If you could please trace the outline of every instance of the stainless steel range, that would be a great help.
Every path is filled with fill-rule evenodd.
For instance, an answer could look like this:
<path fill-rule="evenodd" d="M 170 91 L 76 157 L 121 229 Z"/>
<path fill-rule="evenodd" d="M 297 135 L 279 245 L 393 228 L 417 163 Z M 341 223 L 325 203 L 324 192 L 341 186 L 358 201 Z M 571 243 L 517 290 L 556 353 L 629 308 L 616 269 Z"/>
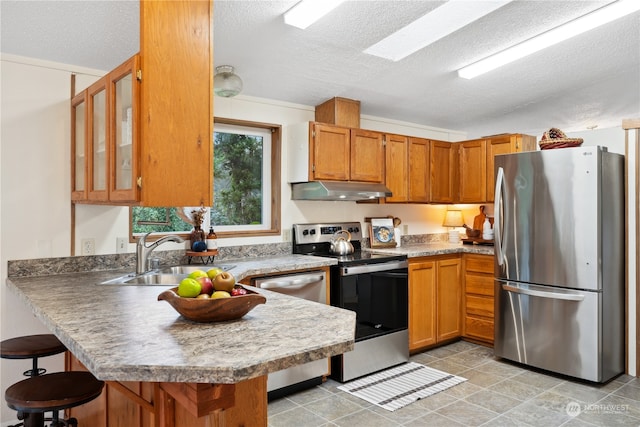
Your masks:
<path fill-rule="evenodd" d="M 373 253 L 361 250 L 362 244 L 362 225 L 358 222 L 297 224 L 293 225 L 293 252 L 299 254 L 333 257 L 337 259 L 338 264 L 330 268 L 330 304 L 357 312 L 355 347 L 353 351 L 331 358 L 331 377 L 339 381 L 344 382 L 405 362 L 409 361 L 408 328 L 408 269 L 406 256 Z M 345 230 L 350 233 L 354 252 L 347 255 L 332 254 L 332 242 L 338 235 L 347 234 L 340 231 Z"/>

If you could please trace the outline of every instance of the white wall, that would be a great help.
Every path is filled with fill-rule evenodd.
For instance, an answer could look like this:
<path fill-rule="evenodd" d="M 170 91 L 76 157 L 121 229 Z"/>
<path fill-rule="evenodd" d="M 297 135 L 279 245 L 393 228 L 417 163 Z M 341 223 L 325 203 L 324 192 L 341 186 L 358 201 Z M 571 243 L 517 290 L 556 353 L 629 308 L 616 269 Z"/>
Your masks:
<path fill-rule="evenodd" d="M 70 247 L 70 66 L 1 55 L 1 84 L 0 185 L 0 276 L 2 280 L 0 299 L 1 339 L 28 334 L 49 332 L 4 285 L 7 274 L 7 260 L 46 257 L 69 256 Z M 30 361 L 2 360 L 0 367 L 0 378 L 3 396 L 7 386 L 22 379 L 21 373 L 30 368 Z M 86 86 L 104 72 L 76 68 L 78 83 Z M 56 371 L 63 367 L 63 356 L 44 358 L 40 365 Z M 1 420 L 15 420 L 15 413 L 2 403 Z"/>

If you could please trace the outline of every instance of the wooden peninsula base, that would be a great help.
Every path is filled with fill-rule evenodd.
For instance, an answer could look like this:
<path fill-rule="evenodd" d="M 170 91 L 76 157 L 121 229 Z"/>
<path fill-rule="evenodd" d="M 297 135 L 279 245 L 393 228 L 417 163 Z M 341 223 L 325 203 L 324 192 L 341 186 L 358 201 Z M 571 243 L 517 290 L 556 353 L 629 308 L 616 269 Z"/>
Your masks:
<path fill-rule="evenodd" d="M 67 416 L 72 416 L 78 419 L 79 425 L 97 427 L 208 427 L 267 426 L 267 391 L 266 386 L 267 376 L 262 376 L 235 384 L 171 383 L 126 382 L 107 381 L 102 395 L 97 399 L 84 405 L 68 410 Z M 66 365 L 68 370 L 87 370 L 72 354 L 67 352 Z"/>

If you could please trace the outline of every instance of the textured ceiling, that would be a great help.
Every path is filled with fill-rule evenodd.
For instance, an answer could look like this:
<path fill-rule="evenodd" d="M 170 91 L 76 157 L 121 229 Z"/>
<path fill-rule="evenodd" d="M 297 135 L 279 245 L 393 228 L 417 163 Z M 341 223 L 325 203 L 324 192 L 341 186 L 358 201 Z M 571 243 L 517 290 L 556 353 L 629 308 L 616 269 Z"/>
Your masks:
<path fill-rule="evenodd" d="M 608 127 L 619 126 L 622 118 L 640 118 L 640 12 L 631 15 L 472 80 L 457 78 L 456 69 L 605 5 L 611 1 L 516 1 L 396 63 L 362 53 L 364 49 L 438 6 L 443 2 L 406 0 L 348 1 L 306 30 L 285 25 L 281 15 L 298 1 L 241 1 L 215 0 L 214 50 L 216 65 L 233 65 L 244 82 L 243 94 L 314 106 L 333 96 L 359 99 L 364 114 L 468 132 L 470 137 L 507 132 L 522 132 L 540 136 L 549 127 L 558 127 L 566 131 L 583 130 L 590 126 Z M 139 10 L 138 1 L 19 1 L 1 0 L 1 52 L 108 70 L 139 50 L 138 26 Z"/>

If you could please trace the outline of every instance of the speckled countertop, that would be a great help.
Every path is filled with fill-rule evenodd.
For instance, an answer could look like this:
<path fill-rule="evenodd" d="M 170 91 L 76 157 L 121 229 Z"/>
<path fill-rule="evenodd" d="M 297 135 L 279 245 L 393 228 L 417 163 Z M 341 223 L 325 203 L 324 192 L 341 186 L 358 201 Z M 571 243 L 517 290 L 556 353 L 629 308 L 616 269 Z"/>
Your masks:
<path fill-rule="evenodd" d="M 126 273 L 122 270 L 110 270 L 28 277 L 15 276 L 7 278 L 7 286 L 20 297 L 33 312 L 98 379 L 125 381 L 235 383 L 303 363 L 343 353 L 353 349 L 355 329 L 355 313 L 345 310 L 259 289 L 266 297 L 266 304 L 259 305 L 239 320 L 210 324 L 195 323 L 184 319 L 165 301 L 157 301 L 157 297 L 167 286 L 100 285 L 99 283 Z M 248 261 L 225 261 L 236 266 L 232 271 L 238 280 L 249 275 L 269 274 L 282 271 L 311 269 L 335 264 L 335 259 L 288 255 L 273 257 L 255 258 Z M 15 271 L 22 271 L 20 265 L 14 265 Z M 59 261 L 69 264 L 69 259 Z"/>
<path fill-rule="evenodd" d="M 169 286 L 98 285 L 99 283 L 128 273 L 132 270 L 115 270 L 115 265 L 131 265 L 131 254 L 111 256 L 77 257 L 9 261 L 7 284 L 48 328 L 57 335 L 76 357 L 99 378 L 105 380 L 234 383 L 310 361 L 324 358 L 354 349 L 355 313 L 263 290 L 257 290 L 267 297 L 267 303 L 256 307 L 241 319 L 235 321 L 207 324 L 194 323 L 184 319 L 166 302 L 157 300 L 157 295 Z M 247 276 L 265 275 L 288 271 L 320 268 L 336 264 L 336 259 L 287 254 L 272 256 L 252 256 L 239 259 L 223 259 L 218 263 L 236 266 L 231 271 L 238 281 Z M 436 242 L 422 243 L 414 242 L 397 248 L 369 249 L 374 252 L 406 255 L 410 258 L 458 253 L 493 254 L 493 247 Z"/>
<path fill-rule="evenodd" d="M 494 247 L 485 245 L 464 244 L 460 243 L 456 244 L 452 244 L 447 242 L 431 242 L 429 243 L 412 243 L 393 248 L 387 248 L 367 249 L 373 252 L 405 255 L 409 258 L 460 253 L 469 253 L 485 255 L 494 255 Z"/>

